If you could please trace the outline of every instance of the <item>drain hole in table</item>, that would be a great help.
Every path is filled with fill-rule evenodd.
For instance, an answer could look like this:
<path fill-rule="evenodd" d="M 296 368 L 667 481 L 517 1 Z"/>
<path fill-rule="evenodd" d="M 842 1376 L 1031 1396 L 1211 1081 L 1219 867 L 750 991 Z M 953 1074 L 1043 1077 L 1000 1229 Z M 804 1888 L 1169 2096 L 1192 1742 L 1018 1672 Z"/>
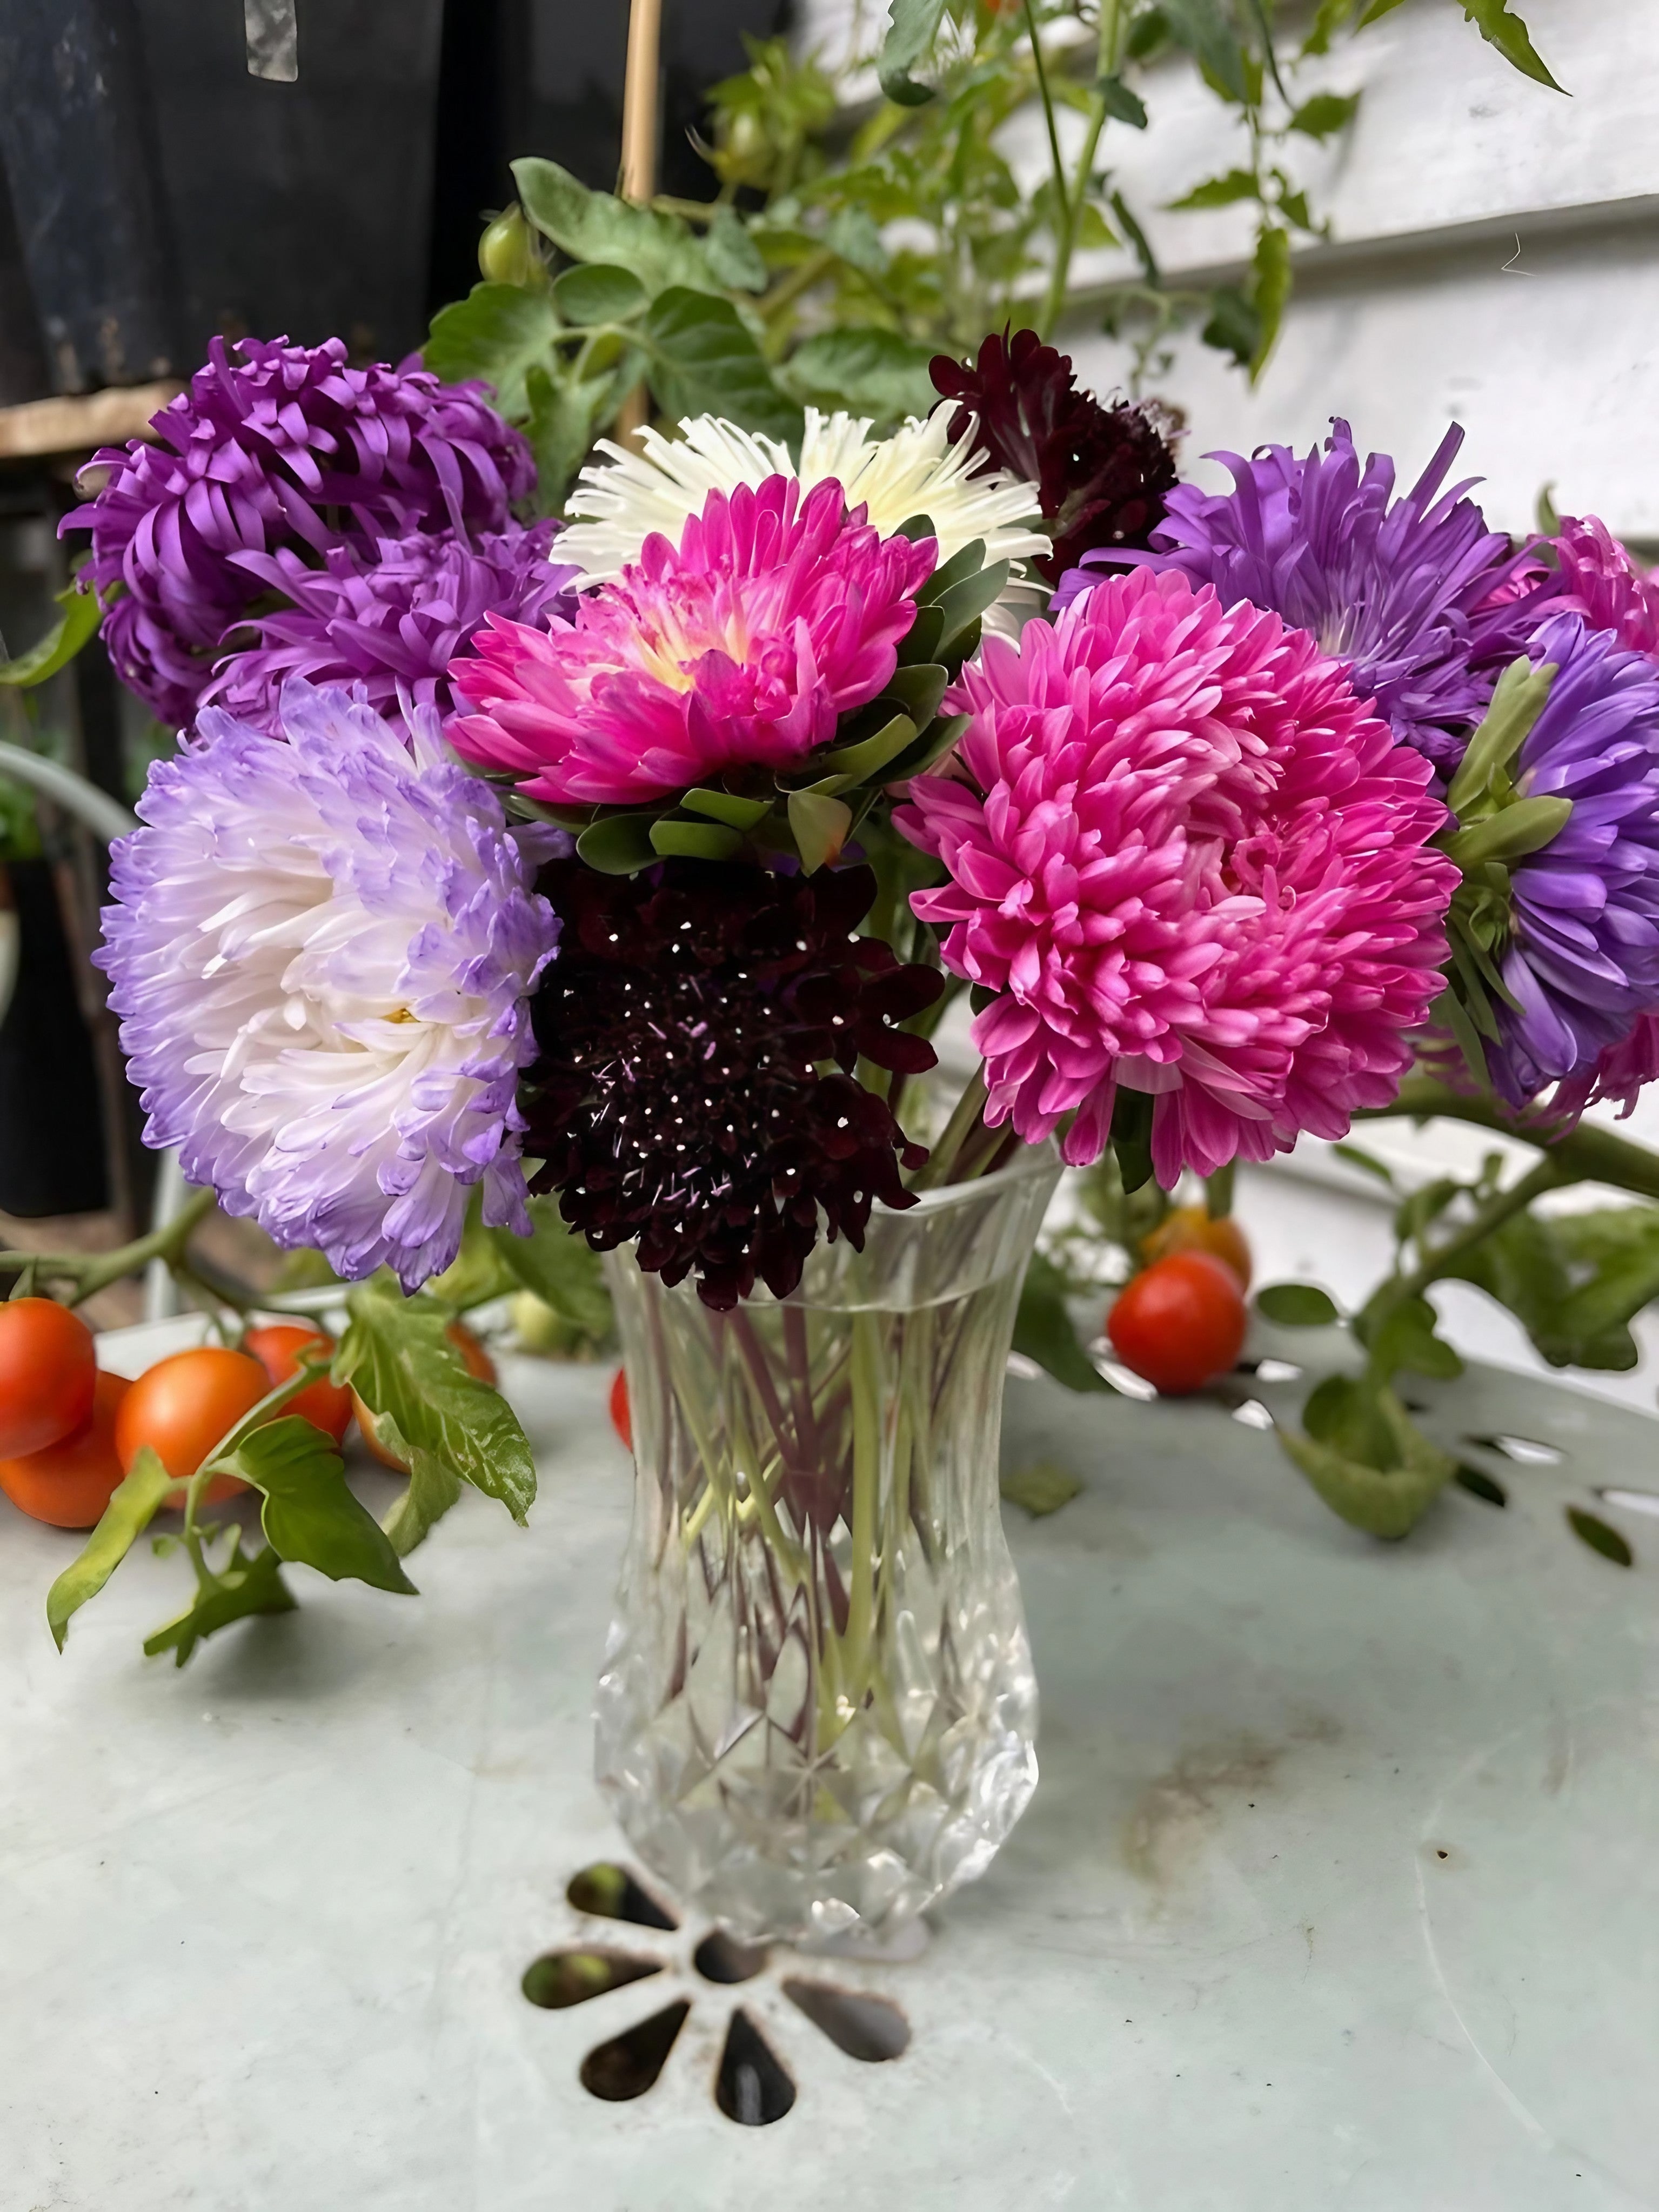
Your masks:
<path fill-rule="evenodd" d="M 1508 1506 L 1507 1493 L 1502 1485 L 1482 1470 L 1461 1462 L 1455 1469 L 1455 1480 L 1462 1487 L 1491 1505 L 1501 1508 Z"/>
<path fill-rule="evenodd" d="M 658 2080 L 690 2008 L 689 2000 L 680 2000 L 590 2051 L 580 2064 L 580 2081 L 590 2094 L 606 2101 L 628 2101 L 646 2094 Z"/>
<path fill-rule="evenodd" d="M 601 1862 L 580 1870 L 568 1883 L 566 1894 L 569 1903 L 580 1911 L 664 1930 L 674 1930 L 678 1923 L 639 1884 L 623 1867 Z"/>
<path fill-rule="evenodd" d="M 744 1944 L 718 1929 L 704 1938 L 693 1954 L 693 1963 L 697 1972 L 707 1980 L 720 1984 L 737 1984 L 752 1978 L 763 1971 L 769 1955 L 765 1948 Z"/>
<path fill-rule="evenodd" d="M 659 1961 L 599 1949 L 569 1949 L 545 1954 L 533 1961 L 522 1977 L 522 1992 L 531 2002 L 544 2008 L 567 2008 L 663 1971 Z"/>
<path fill-rule="evenodd" d="M 908 2023 L 898 2007 L 884 1999 L 798 1978 L 784 1981 L 783 1994 L 847 2055 L 861 2061 L 877 2063 L 896 2059 L 905 2051 L 911 2038 Z"/>
<path fill-rule="evenodd" d="M 1537 1440 L 1506 1434 L 1468 1435 L 1462 1438 L 1464 1443 L 1492 1450 L 1514 1462 L 1524 1464 L 1554 1464 L 1561 1462 L 1565 1455 L 1559 1449 Z"/>
<path fill-rule="evenodd" d="M 797 2094 L 793 2082 L 746 2014 L 741 2008 L 732 2014 L 717 2077 L 715 2093 L 718 2106 L 730 2118 L 745 2126 L 768 2125 L 782 2118 L 792 2108 Z"/>

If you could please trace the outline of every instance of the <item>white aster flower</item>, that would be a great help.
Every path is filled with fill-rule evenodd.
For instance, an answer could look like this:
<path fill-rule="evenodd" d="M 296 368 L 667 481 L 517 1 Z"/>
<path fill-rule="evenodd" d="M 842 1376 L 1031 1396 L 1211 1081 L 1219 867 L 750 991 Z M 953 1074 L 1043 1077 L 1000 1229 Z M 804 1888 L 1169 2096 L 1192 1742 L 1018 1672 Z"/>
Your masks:
<path fill-rule="evenodd" d="M 612 580 L 638 558 L 647 537 L 659 532 L 678 543 L 686 520 L 702 510 L 709 491 L 759 485 L 775 474 L 798 477 L 804 493 L 830 477 L 840 481 L 849 508 L 864 503 L 872 526 L 884 537 L 918 514 L 931 518 L 943 563 L 975 539 L 984 540 L 988 564 L 1006 559 L 1017 562 L 1051 550 L 1048 538 L 1031 525 L 1040 508 L 1036 487 L 1002 470 L 971 473 L 981 464 L 970 432 L 952 446 L 946 433 L 958 403 L 947 399 L 925 420 L 911 419 L 889 437 L 873 438 L 872 420 L 807 409 L 799 468 L 782 443 L 712 416 L 684 419 L 674 441 L 647 427 L 641 434 L 643 452 L 629 452 L 610 440 L 599 442 L 608 463 L 585 467 L 568 505 L 574 520 L 557 539 L 558 560 L 577 566 L 592 583 Z"/>

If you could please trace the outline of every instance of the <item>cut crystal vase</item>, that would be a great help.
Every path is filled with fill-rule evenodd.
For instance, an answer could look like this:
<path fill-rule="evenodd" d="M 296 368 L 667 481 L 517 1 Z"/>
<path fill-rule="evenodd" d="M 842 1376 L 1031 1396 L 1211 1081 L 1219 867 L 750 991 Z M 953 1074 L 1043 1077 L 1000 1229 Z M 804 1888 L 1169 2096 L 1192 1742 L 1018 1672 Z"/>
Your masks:
<path fill-rule="evenodd" d="M 889 1938 L 900 1924 L 988 1867 L 1036 1786 L 1036 1692 L 1018 1582 L 1001 1527 L 997 1475 L 1006 1365 L 1021 1280 L 1060 1170 L 1051 1149 L 1021 1150 L 1013 1165 L 979 1181 L 927 1194 L 909 1211 L 875 1210 L 861 1254 L 842 1242 L 817 1247 L 797 1291 L 781 1301 L 760 1291 L 725 1316 L 638 1268 L 630 1249 L 607 1258 L 626 1361 L 637 1474 L 632 1532 L 598 1694 L 598 1775 L 635 1849 L 682 1898 L 745 1939 Z"/>

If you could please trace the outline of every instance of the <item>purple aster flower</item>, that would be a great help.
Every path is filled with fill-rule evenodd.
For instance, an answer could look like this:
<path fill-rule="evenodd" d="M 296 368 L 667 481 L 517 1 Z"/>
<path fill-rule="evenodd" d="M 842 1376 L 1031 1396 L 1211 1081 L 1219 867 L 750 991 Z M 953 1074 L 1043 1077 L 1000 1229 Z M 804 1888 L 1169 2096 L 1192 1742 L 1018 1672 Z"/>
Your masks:
<path fill-rule="evenodd" d="M 1638 1015 L 1631 1030 L 1615 1043 L 1604 1048 L 1594 1063 L 1583 1066 L 1559 1085 L 1548 1106 L 1551 1118 L 1559 1117 L 1562 1127 L 1574 1127 L 1589 1105 L 1616 1102 L 1620 1108 L 1619 1119 L 1627 1119 L 1632 1114 L 1642 1090 L 1659 1078 L 1659 1010 L 1648 1010 Z"/>
<path fill-rule="evenodd" d="M 502 529 L 511 504 L 533 485 L 535 466 L 526 441 L 489 406 L 483 384 L 447 386 L 415 364 L 352 368 L 338 338 L 313 348 L 246 338 L 233 361 L 217 337 L 190 387 L 151 420 L 159 441 L 100 451 L 90 465 L 110 471 L 103 489 L 59 526 L 93 533 L 88 576 L 100 587 L 125 586 L 104 622 L 104 637 L 119 675 L 162 720 L 179 726 L 190 720 L 225 635 L 249 611 L 262 586 L 234 557 L 293 549 L 319 562 L 332 546 L 447 525 L 453 531 Z"/>
<path fill-rule="evenodd" d="M 1540 626 L 1530 650 L 1535 663 L 1556 663 L 1558 671 L 1547 700 L 1518 756 L 1516 785 L 1522 796 L 1565 796 L 1573 813 L 1550 843 L 1510 866 L 1514 935 L 1500 970 L 1516 1006 L 1497 1008 L 1502 1042 L 1490 1055 L 1494 1085 L 1512 1104 L 1522 1104 L 1554 1081 L 1593 1073 L 1605 1048 L 1627 1038 L 1639 1014 L 1659 1003 L 1659 669 L 1648 655 L 1622 648 L 1611 633 L 1587 629 L 1581 617 L 1565 613 Z"/>
<path fill-rule="evenodd" d="M 1361 465 L 1347 422 L 1334 417 L 1331 437 L 1299 459 L 1287 447 L 1264 447 L 1252 459 L 1218 453 L 1234 477 L 1234 490 L 1216 495 L 1189 483 L 1174 489 L 1149 552 L 1100 547 L 1060 582 L 1054 604 L 1061 608 L 1097 580 L 1102 568 L 1130 564 L 1182 570 L 1195 585 L 1212 584 L 1225 609 L 1246 599 L 1310 633 L 1391 726 L 1397 738 L 1421 749 L 1443 772 L 1455 766 L 1505 665 L 1528 632 L 1525 603 L 1503 596 L 1527 561 L 1465 495 L 1474 480 L 1440 489 L 1465 434 L 1454 424 L 1413 489 L 1395 499 L 1393 460 L 1373 453 Z"/>
<path fill-rule="evenodd" d="M 324 568 L 312 568 L 293 550 L 233 556 L 235 565 L 291 602 L 274 613 L 249 619 L 260 643 L 222 659 L 202 698 L 273 734 L 280 734 L 280 695 L 288 678 L 298 675 L 316 684 L 361 684 L 371 706 L 395 714 L 401 691 L 447 715 L 455 704 L 447 674 L 449 665 L 490 614 L 538 627 L 554 615 L 572 619 L 576 604 L 568 587 L 580 572 L 551 562 L 549 552 L 560 525 L 550 520 L 463 538 L 446 531 L 381 542 L 370 554 L 346 544 L 330 548 Z"/>
<path fill-rule="evenodd" d="M 114 846 L 102 951 L 132 1078 L 143 1094 L 149 1144 L 179 1147 L 186 1177 L 216 1190 L 227 1212 L 252 1215 L 281 1246 L 317 1246 L 350 1279 L 389 1264 L 409 1290 L 449 1264 L 459 1249 L 469 1186 L 482 1183 L 484 1221 L 527 1231 L 516 1083 L 535 1051 L 527 997 L 557 942 L 558 919 L 530 886 L 539 860 L 569 846 L 559 832 L 507 833 L 497 795 L 447 756 L 434 709 L 416 709 L 408 731 L 345 693 L 291 680 L 282 700 L 283 744 L 215 708 L 202 714 L 199 741 L 155 768 L 138 810 L 145 825 Z"/>

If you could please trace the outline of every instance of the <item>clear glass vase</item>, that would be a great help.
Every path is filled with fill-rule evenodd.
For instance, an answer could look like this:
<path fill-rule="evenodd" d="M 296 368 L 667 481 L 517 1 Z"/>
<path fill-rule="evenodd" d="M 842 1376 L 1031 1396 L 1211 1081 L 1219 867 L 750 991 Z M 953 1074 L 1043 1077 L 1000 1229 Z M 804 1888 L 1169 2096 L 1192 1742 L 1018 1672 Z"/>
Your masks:
<path fill-rule="evenodd" d="M 607 1258 L 627 1366 L 637 1475 L 632 1533 L 598 1695 L 598 1777 L 641 1857 L 685 1899 L 746 1939 L 887 1938 L 897 1926 L 988 1866 L 1036 1787 L 1036 1692 L 1017 1578 L 1002 1531 L 997 1471 L 1006 1364 L 1021 1280 L 1060 1168 L 1047 1147 L 981 1181 L 928 1194 L 911 1210 L 874 1213 L 861 1255 L 843 1243 L 819 1245 L 791 1297 L 757 1293 L 726 1316 L 638 1268 L 630 1249 Z"/>

